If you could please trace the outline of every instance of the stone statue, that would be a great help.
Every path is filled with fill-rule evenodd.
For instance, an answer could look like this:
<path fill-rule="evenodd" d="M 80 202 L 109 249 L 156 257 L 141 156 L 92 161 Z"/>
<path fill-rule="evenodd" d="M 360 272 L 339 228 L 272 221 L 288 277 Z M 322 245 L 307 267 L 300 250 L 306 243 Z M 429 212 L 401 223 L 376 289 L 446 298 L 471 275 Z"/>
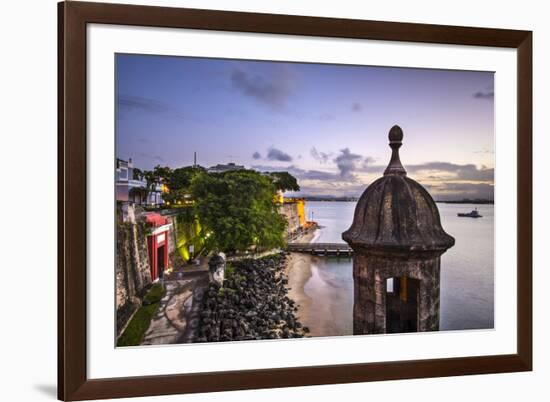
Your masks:
<path fill-rule="evenodd" d="M 224 286 L 223 285 L 226 262 L 226 257 L 223 252 L 219 252 L 211 257 L 209 261 L 209 274 L 210 282 L 215 283 L 220 287 Z"/>

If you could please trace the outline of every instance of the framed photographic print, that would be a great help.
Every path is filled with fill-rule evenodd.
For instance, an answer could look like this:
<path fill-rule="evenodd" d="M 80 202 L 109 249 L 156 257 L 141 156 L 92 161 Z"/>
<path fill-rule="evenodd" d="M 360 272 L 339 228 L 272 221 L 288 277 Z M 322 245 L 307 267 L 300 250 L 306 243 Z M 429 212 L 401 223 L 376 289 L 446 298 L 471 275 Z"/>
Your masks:
<path fill-rule="evenodd" d="M 532 32 L 524 31 L 78 2 L 59 3 L 59 399 L 76 400 L 520 371 L 532 368 L 532 199 Z"/>

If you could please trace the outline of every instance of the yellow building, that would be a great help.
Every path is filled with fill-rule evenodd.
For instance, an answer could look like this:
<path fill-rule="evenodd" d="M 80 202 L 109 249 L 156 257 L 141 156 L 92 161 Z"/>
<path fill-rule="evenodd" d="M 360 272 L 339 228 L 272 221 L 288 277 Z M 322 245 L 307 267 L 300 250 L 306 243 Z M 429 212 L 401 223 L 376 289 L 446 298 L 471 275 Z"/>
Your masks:
<path fill-rule="evenodd" d="M 300 199 L 296 199 L 297 209 L 298 215 L 299 217 L 300 227 L 302 227 L 306 226 L 306 222 L 305 205 L 305 200 L 302 198 L 298 198 Z"/>
<path fill-rule="evenodd" d="M 305 200 L 302 198 L 283 198 L 281 202 L 282 203 L 281 212 L 285 217 L 288 223 L 287 228 L 287 236 L 291 237 L 299 232 L 307 226 L 307 223 L 305 211 Z"/>

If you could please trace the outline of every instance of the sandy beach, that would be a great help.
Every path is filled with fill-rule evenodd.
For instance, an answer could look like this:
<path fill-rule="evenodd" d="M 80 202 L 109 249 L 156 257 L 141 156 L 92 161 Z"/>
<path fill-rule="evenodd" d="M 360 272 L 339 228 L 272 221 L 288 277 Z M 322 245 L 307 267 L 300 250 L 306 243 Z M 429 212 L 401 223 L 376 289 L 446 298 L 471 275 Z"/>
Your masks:
<path fill-rule="evenodd" d="M 331 277 L 330 273 L 326 273 L 327 257 L 321 257 L 303 253 L 290 253 L 287 263 L 286 273 L 288 277 L 289 295 L 298 305 L 297 315 L 300 322 L 310 330 L 309 336 L 327 336 L 350 335 L 350 329 L 347 323 L 349 319 L 345 301 L 341 299 L 341 292 L 337 290 L 341 285 Z M 317 231 L 313 231 L 301 237 L 298 242 L 311 242 L 315 237 Z"/>
<path fill-rule="evenodd" d="M 290 289 L 288 296 L 298 304 L 298 317 L 302 324 L 309 327 L 310 322 L 308 313 L 310 310 L 312 299 L 304 292 L 305 285 L 312 275 L 311 264 L 311 255 L 300 253 L 290 253 L 289 257 L 287 260 L 287 267 L 288 285 Z"/>
<path fill-rule="evenodd" d="M 301 235 L 297 238 L 292 241 L 292 243 L 310 243 L 316 236 L 319 230 L 320 229 L 316 226 L 314 230 L 310 230 L 306 233 Z"/>

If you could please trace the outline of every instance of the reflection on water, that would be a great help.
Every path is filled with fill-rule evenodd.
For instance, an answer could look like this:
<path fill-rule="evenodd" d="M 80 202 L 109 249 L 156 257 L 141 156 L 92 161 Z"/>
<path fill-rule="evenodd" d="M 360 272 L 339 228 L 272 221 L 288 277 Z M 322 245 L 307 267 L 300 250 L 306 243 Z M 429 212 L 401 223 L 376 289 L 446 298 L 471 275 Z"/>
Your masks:
<path fill-rule="evenodd" d="M 353 306 L 353 287 L 352 270 L 348 268 L 342 269 L 345 266 L 350 266 L 351 262 L 351 258 L 321 257 L 312 257 L 312 275 L 304 287 L 304 292 L 312 299 L 311 310 L 311 324 L 312 335 L 315 336 L 315 322 L 322 321 L 323 335 L 325 336 L 348 335 L 353 333 L 353 324 L 351 315 Z"/>
<path fill-rule="evenodd" d="M 494 306 L 494 270 L 493 266 L 494 244 L 493 222 L 494 223 L 493 205 L 444 204 L 438 203 L 438 207 L 440 212 L 443 228 L 456 239 L 456 244 L 441 257 L 441 295 L 440 330 L 477 329 L 493 328 Z M 325 257 L 313 258 L 312 275 L 305 285 L 304 291 L 312 299 L 311 308 L 311 320 L 330 332 L 322 335 L 335 335 L 352 334 L 353 289 L 352 260 L 347 258 Z M 309 218 L 313 212 L 313 219 L 323 226 L 314 242 L 343 242 L 341 235 L 351 224 L 356 202 L 307 202 L 306 207 Z M 483 217 L 478 219 L 456 217 L 458 212 L 468 212 L 476 207 Z"/>

